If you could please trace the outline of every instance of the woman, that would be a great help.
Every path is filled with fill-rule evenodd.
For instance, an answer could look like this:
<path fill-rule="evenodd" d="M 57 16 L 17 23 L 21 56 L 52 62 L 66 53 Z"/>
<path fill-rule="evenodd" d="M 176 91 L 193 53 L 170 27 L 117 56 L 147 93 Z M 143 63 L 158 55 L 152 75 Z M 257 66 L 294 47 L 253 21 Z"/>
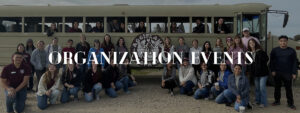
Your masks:
<path fill-rule="evenodd" d="M 135 78 L 131 72 L 131 68 L 129 64 L 129 59 L 126 58 L 123 64 L 119 64 L 118 66 L 120 71 L 121 76 L 123 74 L 129 78 L 128 81 L 128 87 L 132 87 L 137 85 L 137 83 L 135 79 Z"/>
<path fill-rule="evenodd" d="M 233 40 L 230 36 L 226 38 L 226 43 L 227 47 L 224 48 L 224 52 L 226 52 L 232 48 L 233 48 Z"/>
<path fill-rule="evenodd" d="M 202 51 L 203 52 L 205 53 L 205 58 L 201 57 L 201 61 L 205 62 L 207 65 L 208 69 L 214 72 L 214 75 L 217 75 L 218 69 L 218 67 L 214 65 L 214 54 L 212 50 L 211 43 L 209 41 L 205 41 L 207 42 L 204 42 Z M 213 82 L 215 81 L 214 79 Z M 198 79 L 200 79 L 199 77 Z"/>
<path fill-rule="evenodd" d="M 117 82 L 117 81 L 119 77 L 119 73 L 120 75 L 119 70 L 115 63 L 114 65 L 112 58 L 110 61 L 110 65 L 106 68 L 104 72 L 102 81 L 103 85 L 104 90 L 105 88 L 105 92 L 109 97 L 114 98 L 118 97 L 117 96 L 117 95 L 116 91 L 122 88 L 123 87 L 122 84 L 118 83 Z"/>
<path fill-rule="evenodd" d="M 197 73 L 200 73 L 200 64 L 201 60 L 200 62 L 202 48 L 198 46 L 198 40 L 193 40 L 192 43 L 192 48 L 190 48 L 189 56 L 190 64 L 192 64 L 193 68 L 194 68 L 195 76 L 197 76 Z M 194 62 L 192 58 L 193 58 L 193 53 L 194 55 L 194 59 L 195 57 Z"/>
<path fill-rule="evenodd" d="M 49 64 L 48 67 L 48 71 L 45 72 L 42 76 L 38 85 L 37 98 L 37 104 L 39 108 L 39 109 L 43 110 L 47 108 L 48 106 L 48 99 L 50 102 L 50 104 L 55 104 L 59 96 L 60 92 L 58 88 L 59 88 L 60 80 L 60 78 L 56 70 L 57 69 L 55 65 L 53 64 Z"/>
<path fill-rule="evenodd" d="M 123 37 L 120 37 L 117 42 L 116 46 L 117 58 L 117 60 L 118 64 L 121 60 L 121 59 L 126 51 L 127 52 L 128 52 L 128 48 L 126 47 L 125 40 Z M 129 55 L 130 57 L 129 52 L 126 57 L 127 59 Z"/>
<path fill-rule="evenodd" d="M 81 84 L 80 77 L 80 73 L 75 66 L 76 64 L 72 63 L 74 64 L 68 63 L 66 68 L 67 68 L 65 72 L 63 74 L 61 78 L 61 81 L 64 87 L 61 97 L 61 102 L 64 103 L 68 102 L 70 100 L 70 96 L 73 95 L 75 101 L 79 101 L 78 96 L 78 92 L 80 88 L 80 82 Z"/>
<path fill-rule="evenodd" d="M 24 44 L 23 43 L 19 43 L 17 46 L 17 52 L 19 52 L 23 54 L 23 62 L 21 63 L 25 63 L 23 64 L 27 65 L 31 67 L 30 59 L 30 55 L 27 53 L 26 53 Z"/>
<path fill-rule="evenodd" d="M 241 106 L 248 107 L 249 105 L 249 97 L 250 85 L 247 77 L 243 75 L 242 74 L 242 66 L 237 64 L 234 67 L 234 73 L 228 77 L 228 89 L 224 90 L 217 98 L 220 98 L 220 102 L 218 102 L 219 104 L 222 103 L 226 103 L 226 106 L 231 106 L 231 104 L 235 102 L 234 109 L 237 111 L 239 111 L 239 107 Z"/>
<path fill-rule="evenodd" d="M 32 52 L 34 51 L 35 47 L 33 43 L 33 40 L 32 39 L 28 39 L 26 43 L 25 52 L 31 56 Z M 30 77 L 28 86 L 27 90 L 32 91 L 34 85 L 33 84 L 33 79 L 34 73 L 35 71 L 33 66 L 30 61 L 31 60 L 29 60 L 32 71 L 32 73 Z"/>
<path fill-rule="evenodd" d="M 224 49 L 223 45 L 222 40 L 221 38 L 217 38 L 216 41 L 215 48 L 214 46 L 213 51 L 219 53 L 217 55 L 218 57 L 217 62 L 220 63 L 221 63 L 223 55 Z"/>
<path fill-rule="evenodd" d="M 162 78 L 161 87 L 169 90 L 169 93 L 172 95 L 170 96 L 174 96 L 174 94 L 173 89 L 177 86 L 176 77 L 176 69 L 172 64 L 172 62 L 171 62 L 167 64 L 167 69 L 165 73 L 164 71 Z"/>
<path fill-rule="evenodd" d="M 251 52 L 252 52 L 252 57 L 253 61 L 251 65 L 249 66 L 250 74 L 253 78 L 254 77 L 255 82 L 255 86 L 256 104 L 260 106 L 261 107 L 266 107 L 267 105 L 267 99 L 266 88 L 266 84 L 269 72 L 267 65 L 269 58 L 266 52 L 263 51 L 258 43 L 254 39 L 250 39 L 248 43 L 248 51 Z"/>
<path fill-rule="evenodd" d="M 51 53 L 53 53 L 52 56 L 53 56 L 51 60 L 53 61 L 51 62 L 50 60 L 50 63 L 57 63 L 59 64 L 56 64 L 57 70 L 58 71 L 59 71 L 60 65 L 58 61 L 59 57 L 58 58 L 58 53 L 60 53 L 61 55 L 62 49 L 60 45 L 58 45 L 58 39 L 59 38 L 55 37 L 52 39 L 52 43 L 47 45 L 45 48 L 45 50 L 47 54 L 48 57 Z"/>
<path fill-rule="evenodd" d="M 162 48 L 162 53 L 163 51 L 162 57 L 163 61 L 164 65 L 163 63 L 164 71 L 163 73 L 165 73 L 167 69 L 167 66 L 166 66 L 168 62 L 168 60 L 174 59 L 172 58 L 173 54 L 173 53 L 175 50 L 174 46 L 172 45 L 170 37 L 165 37 L 164 42 L 164 44 Z M 169 54 L 171 59 L 168 59 L 168 56 Z"/>
<path fill-rule="evenodd" d="M 228 69 L 226 64 L 225 63 L 221 63 L 220 66 L 220 70 L 218 74 L 217 81 L 213 87 L 211 88 L 211 92 L 214 98 L 216 97 L 226 89 L 228 88 L 228 84 L 227 86 L 228 80 L 228 76 L 232 74 L 230 70 L 231 69 Z M 219 100 L 217 97 L 216 100 L 217 104 L 219 101 Z"/>
<path fill-rule="evenodd" d="M 107 34 L 104 36 L 104 39 L 101 45 L 101 48 L 103 48 L 106 55 L 108 56 L 110 52 L 111 57 L 113 54 L 113 52 L 115 48 L 114 47 L 113 43 L 111 41 L 111 36 Z"/>
<path fill-rule="evenodd" d="M 101 52 L 104 52 L 103 48 L 100 48 L 100 41 L 97 39 L 95 39 L 94 42 L 94 48 L 90 48 L 88 55 L 88 61 L 87 65 L 89 69 L 90 68 L 92 67 L 92 61 L 94 60 L 97 60 L 97 63 L 100 64 L 101 64 L 102 68 L 100 69 L 104 69 L 106 62 L 104 57 Z M 96 57 L 96 59 L 94 59 L 93 55 L 91 54 L 94 53 L 95 53 Z"/>
<path fill-rule="evenodd" d="M 98 65 L 97 65 L 94 60 L 92 63 L 92 67 L 89 69 L 88 70 L 85 76 L 86 76 L 84 80 L 83 85 L 84 85 L 83 90 L 85 98 L 86 101 L 89 102 L 93 101 L 94 99 L 99 100 L 100 98 L 99 94 L 102 89 L 102 85 L 101 81 L 102 77 L 102 74 L 99 68 L 98 69 Z"/>
<path fill-rule="evenodd" d="M 232 53 L 233 57 L 233 63 L 231 63 L 231 67 L 232 71 L 234 67 L 237 63 L 238 64 L 239 59 L 241 62 L 242 67 L 243 65 L 243 72 L 242 70 L 243 74 L 245 69 L 244 61 L 245 63 L 244 59 L 244 55 L 242 53 L 246 52 L 245 51 L 245 49 L 241 40 L 241 37 L 238 35 L 236 35 L 234 39 L 233 47 L 232 48 L 228 50 L 228 52 L 231 56 Z M 239 52 L 242 54 L 240 60 L 238 56 Z"/>
<path fill-rule="evenodd" d="M 214 75 L 213 71 L 209 70 L 208 71 L 207 64 L 203 63 L 201 63 L 201 69 L 200 76 L 197 78 L 200 78 L 197 83 L 198 84 L 198 88 L 194 94 L 194 98 L 197 99 L 207 98 L 209 96 L 211 87 L 213 82 Z"/>
<path fill-rule="evenodd" d="M 180 89 L 180 93 L 183 94 L 185 94 L 189 96 L 192 96 L 193 94 L 193 88 L 195 85 L 197 81 L 197 80 L 194 74 L 194 70 L 192 66 L 190 65 L 189 64 L 189 60 L 188 58 L 184 58 L 183 60 L 183 64 L 184 65 L 180 66 L 179 73 Z"/>

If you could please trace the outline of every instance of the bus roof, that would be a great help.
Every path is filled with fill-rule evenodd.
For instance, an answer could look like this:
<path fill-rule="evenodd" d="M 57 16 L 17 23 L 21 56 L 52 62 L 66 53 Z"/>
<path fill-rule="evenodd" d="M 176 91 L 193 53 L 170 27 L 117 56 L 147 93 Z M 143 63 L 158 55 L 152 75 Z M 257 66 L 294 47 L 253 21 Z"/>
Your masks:
<path fill-rule="evenodd" d="M 217 4 L 213 5 L 128 5 L 124 4 L 108 6 L 0 6 L 0 16 L 6 16 L 10 17 L 19 16 L 60 16 L 199 16 L 203 17 L 208 16 L 233 16 L 237 13 L 258 13 L 271 7 L 271 6 L 266 4 L 260 3 L 242 3 L 244 4 L 225 5 L 221 5 Z"/>

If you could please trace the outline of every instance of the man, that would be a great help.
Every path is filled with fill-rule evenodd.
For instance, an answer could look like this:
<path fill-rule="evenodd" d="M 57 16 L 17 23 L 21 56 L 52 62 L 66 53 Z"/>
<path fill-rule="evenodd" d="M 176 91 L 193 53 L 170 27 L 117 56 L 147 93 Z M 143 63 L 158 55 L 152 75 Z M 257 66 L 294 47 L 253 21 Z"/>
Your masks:
<path fill-rule="evenodd" d="M 62 49 L 62 61 L 64 64 L 64 60 L 65 52 L 68 59 L 70 55 L 71 52 L 72 54 L 72 60 L 74 64 L 74 58 L 76 51 L 76 50 L 73 46 L 73 40 L 72 39 L 68 39 L 67 43 L 67 47 L 66 47 Z M 66 65 L 63 65 L 63 71 L 64 73 L 66 69 Z"/>
<path fill-rule="evenodd" d="M 135 29 L 135 32 L 141 32 L 145 33 L 146 32 L 146 28 L 144 23 L 145 22 L 141 21 L 140 20 L 138 28 Z"/>
<path fill-rule="evenodd" d="M 51 28 L 47 30 L 47 36 L 49 37 L 53 36 L 55 32 L 59 32 L 58 31 L 56 27 L 56 25 L 57 24 L 53 23 L 51 24 Z"/>
<path fill-rule="evenodd" d="M 104 30 L 101 22 L 99 20 L 97 23 L 96 21 L 96 26 L 91 29 L 90 32 L 103 32 Z"/>
<path fill-rule="evenodd" d="M 230 32 L 228 31 L 230 31 L 226 25 L 225 26 L 224 19 L 223 18 L 219 18 L 217 24 L 215 24 L 214 33 L 222 34 L 226 34 Z"/>
<path fill-rule="evenodd" d="M 193 28 L 193 33 L 204 33 L 205 31 L 205 25 L 200 21 L 202 20 L 198 19 L 196 21 L 197 26 Z"/>
<path fill-rule="evenodd" d="M 288 37 L 286 36 L 280 36 L 279 39 L 279 47 L 273 48 L 270 55 L 270 68 L 275 81 L 275 93 L 274 91 L 275 102 L 272 104 L 273 106 L 280 105 L 281 91 L 281 86 L 283 81 L 285 87 L 288 106 L 289 107 L 292 109 L 296 110 L 293 99 L 292 86 L 293 79 L 296 79 L 297 69 L 297 58 L 296 53 L 294 49 L 287 46 L 288 42 Z"/>
<path fill-rule="evenodd" d="M 86 59 L 88 56 L 89 51 L 90 49 L 90 45 L 86 40 L 86 36 L 83 34 L 81 34 L 80 37 L 80 41 L 76 46 L 76 51 L 78 55 L 77 62 L 78 60 L 77 68 L 79 68 L 79 70 L 82 75 L 80 76 L 84 77 L 84 73 L 85 73 L 87 69 L 85 68 L 87 68 L 86 63 L 82 62 L 85 61 L 82 59 Z M 75 58 L 74 60 L 76 60 Z"/>
<path fill-rule="evenodd" d="M 13 56 L 13 60 L 12 64 L 10 64 L 4 67 L 1 74 L 1 86 L 4 88 L 5 92 L 6 100 L 6 104 L 7 112 L 10 113 L 14 113 L 14 111 L 20 113 L 24 111 L 25 104 L 27 93 L 26 86 L 28 82 L 29 78 L 31 74 L 31 69 L 29 66 L 22 63 L 23 58 L 22 53 L 16 52 Z"/>
<path fill-rule="evenodd" d="M 249 28 L 243 28 L 243 36 L 245 37 L 242 38 L 242 42 L 245 48 L 247 49 L 249 40 L 252 39 L 253 39 L 259 44 L 260 44 L 259 40 L 255 37 L 250 36 Z"/>
<path fill-rule="evenodd" d="M 31 63 L 34 67 L 36 74 L 37 80 L 37 84 L 38 84 L 42 75 L 43 74 L 45 73 L 47 65 L 48 65 L 48 58 L 47 53 L 44 49 L 44 41 L 38 41 L 37 46 L 37 47 L 32 53 L 30 61 Z M 38 85 L 36 85 L 36 92 L 38 89 Z"/>
<path fill-rule="evenodd" d="M 73 21 L 73 27 L 68 31 L 70 32 L 72 32 L 77 33 L 75 32 L 79 33 L 77 32 L 81 33 L 82 31 L 79 27 L 79 22 L 75 21 L 74 23 Z"/>
<path fill-rule="evenodd" d="M 52 52 L 52 63 L 60 63 L 58 61 L 58 53 L 61 53 L 62 51 L 61 45 L 60 47 L 58 44 L 58 39 L 59 38 L 55 37 L 52 39 L 52 43 L 47 45 L 45 48 L 46 53 L 47 51 L 47 56 L 49 56 Z M 56 67 L 59 71 L 60 65 L 61 64 L 57 64 Z"/>

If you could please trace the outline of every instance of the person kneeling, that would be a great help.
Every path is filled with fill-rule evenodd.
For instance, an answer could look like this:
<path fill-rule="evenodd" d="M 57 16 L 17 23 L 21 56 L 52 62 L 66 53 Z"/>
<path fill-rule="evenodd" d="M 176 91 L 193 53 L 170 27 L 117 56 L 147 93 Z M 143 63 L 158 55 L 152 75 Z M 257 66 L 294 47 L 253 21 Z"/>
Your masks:
<path fill-rule="evenodd" d="M 210 70 L 207 69 L 207 64 L 203 63 L 201 65 L 201 69 L 202 69 L 200 73 L 200 79 L 198 81 L 198 87 L 199 87 L 196 91 L 194 95 L 194 98 L 197 99 L 206 98 L 208 97 L 210 93 L 210 89 L 212 85 L 212 81 L 214 76 L 214 72 Z"/>
<path fill-rule="evenodd" d="M 38 85 L 37 98 L 37 104 L 39 108 L 39 109 L 43 110 L 47 108 L 48 106 L 48 98 L 50 102 L 50 104 L 55 104 L 59 96 L 60 92 L 58 88 L 60 83 L 60 77 L 58 75 L 58 71 L 56 71 L 56 66 L 53 64 L 49 64 L 48 69 L 42 76 Z"/>
<path fill-rule="evenodd" d="M 194 68 L 190 65 L 189 64 L 189 60 L 188 58 L 184 58 L 183 63 L 183 64 L 184 65 L 180 66 L 179 73 L 180 89 L 180 93 L 183 94 L 187 94 L 188 96 L 192 96 L 193 94 L 193 88 L 195 85 L 197 81 L 197 80 L 194 74 Z"/>
<path fill-rule="evenodd" d="M 226 89 L 228 88 L 228 84 L 227 86 L 228 80 L 228 76 L 232 74 L 228 68 L 227 70 L 227 65 L 223 63 L 221 64 L 220 65 L 220 71 L 218 76 L 217 79 L 218 83 L 217 81 L 211 89 L 211 93 L 213 96 L 213 98 L 215 98 L 220 94 Z M 218 101 L 218 99 L 215 100 Z"/>
<path fill-rule="evenodd" d="M 161 87 L 169 90 L 169 93 L 172 95 L 170 96 L 174 96 L 174 94 L 173 89 L 177 86 L 176 77 L 176 69 L 172 64 L 172 62 L 169 62 L 167 65 L 167 69 L 165 73 L 163 74 L 162 79 Z"/>
<path fill-rule="evenodd" d="M 83 93 L 84 91 L 85 100 L 88 102 L 90 102 L 94 100 L 94 99 L 99 100 L 100 98 L 99 94 L 102 89 L 101 76 L 102 78 L 101 73 L 101 69 L 99 69 L 97 64 L 93 61 L 92 64 L 92 68 L 87 71 L 89 72 L 87 72 L 83 85 L 84 83 Z"/>

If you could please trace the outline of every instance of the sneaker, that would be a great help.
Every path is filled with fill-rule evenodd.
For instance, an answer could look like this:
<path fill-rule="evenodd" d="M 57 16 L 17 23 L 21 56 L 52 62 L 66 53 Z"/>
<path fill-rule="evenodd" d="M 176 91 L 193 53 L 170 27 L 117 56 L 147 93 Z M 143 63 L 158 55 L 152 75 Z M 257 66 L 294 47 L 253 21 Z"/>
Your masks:
<path fill-rule="evenodd" d="M 253 108 L 251 104 L 252 103 L 248 103 L 247 107 L 248 109 L 252 109 Z"/>
<path fill-rule="evenodd" d="M 288 107 L 294 110 L 296 110 L 296 107 L 293 105 L 289 105 Z"/>
<path fill-rule="evenodd" d="M 174 96 L 174 92 L 172 90 L 170 94 L 172 95 L 170 96 Z"/>
<path fill-rule="evenodd" d="M 275 106 L 280 105 L 280 102 L 276 101 L 272 103 L 272 106 Z"/>

